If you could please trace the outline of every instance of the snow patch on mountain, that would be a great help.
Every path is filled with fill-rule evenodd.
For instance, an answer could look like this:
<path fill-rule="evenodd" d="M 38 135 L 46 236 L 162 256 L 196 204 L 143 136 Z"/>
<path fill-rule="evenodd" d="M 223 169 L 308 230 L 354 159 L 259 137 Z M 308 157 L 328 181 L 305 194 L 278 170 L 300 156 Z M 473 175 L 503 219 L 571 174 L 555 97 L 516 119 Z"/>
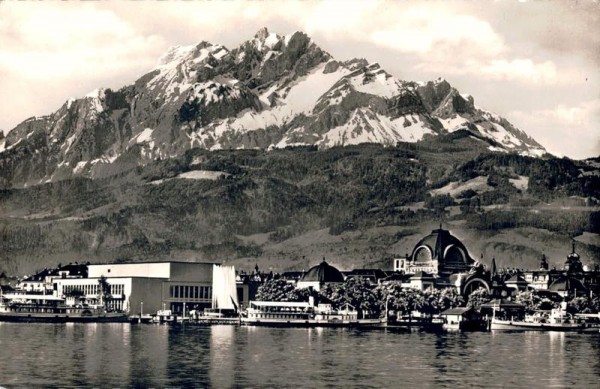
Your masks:
<path fill-rule="evenodd" d="M 524 155 L 532 157 L 541 157 L 548 152 L 545 149 L 537 147 L 528 147 L 528 149 L 520 152 L 523 156 Z"/>
<path fill-rule="evenodd" d="M 279 38 L 277 34 L 273 33 L 269 33 L 268 37 L 266 38 L 264 42 L 265 46 L 266 46 L 272 49 L 279 41 Z"/>
<path fill-rule="evenodd" d="M 326 64 L 321 64 L 306 76 L 301 78 L 290 86 L 290 91 L 284 97 L 283 104 L 293 113 L 309 113 L 316 103 L 319 98 L 326 92 L 342 77 L 350 71 L 341 67 L 336 72 L 326 73 L 324 71 Z"/>
<path fill-rule="evenodd" d="M 91 162 L 95 164 L 98 163 L 105 163 L 109 164 L 114 162 L 118 157 L 118 155 L 115 155 L 111 156 L 103 156 L 100 158 L 94 160 Z"/>
<path fill-rule="evenodd" d="M 82 173 L 86 166 L 88 165 L 89 161 L 85 160 L 81 161 L 79 161 L 73 169 L 73 174 L 78 174 Z"/>
<path fill-rule="evenodd" d="M 26 173 L 36 170 L 48 172 L 44 178 L 52 178 L 58 169 L 57 179 L 63 179 L 70 174 L 89 174 L 110 169 L 93 169 L 96 164 L 119 162 L 116 157 L 128 151 L 138 151 L 136 163 L 143 164 L 157 158 L 167 158 L 179 155 L 192 146 L 210 149 L 231 148 L 266 148 L 305 145 L 325 147 L 373 142 L 386 145 L 423 140 L 426 136 L 465 130 L 481 142 L 485 137 L 490 150 L 540 156 L 546 152 L 541 145 L 499 115 L 477 108 L 471 96 L 460 92 L 443 79 L 420 83 L 397 79 L 382 69 L 378 63 L 369 63 L 364 59 L 337 61 L 317 46 L 306 34 L 299 32 L 283 36 L 261 29 L 253 38 L 231 51 L 223 46 L 202 42 L 196 45 L 172 48 L 160 58 L 155 68 L 136 81 L 118 90 L 98 89 L 79 99 L 69 99 L 55 113 L 45 117 L 33 117 L 23 122 L 0 141 L 0 153 L 13 148 L 27 152 L 15 154 L 14 172 L 22 182 L 28 182 L 28 175 L 38 180 L 39 174 Z M 28 164 L 33 155 L 44 155 L 35 159 L 35 167 L 20 168 L 20 163 Z"/>
<path fill-rule="evenodd" d="M 208 81 L 206 82 L 194 84 L 187 101 L 197 98 L 203 105 L 220 102 L 229 99 L 233 99 L 240 98 L 241 94 L 239 88 L 233 87 L 229 85 L 213 81 Z"/>
<path fill-rule="evenodd" d="M 97 88 L 85 95 L 84 97 L 94 98 L 98 98 L 104 95 L 104 90 L 101 88 Z"/>
<path fill-rule="evenodd" d="M 293 147 L 308 146 L 309 144 L 310 143 L 302 142 L 294 142 L 290 136 L 285 136 L 283 139 L 276 144 L 271 144 L 267 150 L 280 149 L 287 147 Z"/>
<path fill-rule="evenodd" d="M 386 98 L 390 98 L 399 94 L 402 89 L 402 82 L 388 74 L 382 69 L 380 67 L 378 63 L 374 63 L 365 68 L 364 73 L 355 75 L 349 78 L 350 83 L 354 89 L 359 92 L 380 96 Z"/>
<path fill-rule="evenodd" d="M 178 63 L 190 56 L 194 50 L 196 46 L 194 44 L 189 46 L 176 46 L 169 48 L 167 52 L 160 57 L 157 63 L 157 68 L 165 67 L 176 67 L 177 63 Z"/>
<path fill-rule="evenodd" d="M 507 147 L 512 148 L 522 145 L 522 141 L 517 138 L 511 133 L 502 126 L 496 123 L 490 122 L 491 126 L 487 128 L 478 124 L 476 126 L 481 133 L 486 136 Z"/>
<path fill-rule="evenodd" d="M 77 137 L 77 134 L 74 133 L 68 138 L 62 146 L 61 149 L 64 150 L 63 153 L 66 154 L 70 149 L 73 143 Z"/>
<path fill-rule="evenodd" d="M 506 149 L 499 147 L 494 146 L 490 146 L 489 145 L 488 150 L 495 152 L 509 153 L 508 152 Z"/>
<path fill-rule="evenodd" d="M 102 104 L 102 100 L 104 100 L 105 96 L 105 89 L 101 88 L 93 91 L 87 94 L 84 98 L 88 105 L 90 112 L 94 118 L 99 114 L 105 110 Z"/>
<path fill-rule="evenodd" d="M 423 139 L 426 134 L 434 134 L 428 123 L 424 121 L 421 115 L 417 114 L 410 114 L 401 116 L 395 119 L 391 119 L 388 117 L 383 115 L 377 114 L 377 122 L 371 124 L 374 125 L 378 124 L 385 128 L 389 129 L 400 136 L 400 139 L 394 139 L 397 141 L 412 142 L 416 142 Z"/>
<path fill-rule="evenodd" d="M 202 67 L 212 67 L 207 61 L 212 60 L 219 61 L 230 52 L 224 47 L 203 42 L 195 46 L 175 47 L 170 49 L 159 61 L 155 69 L 158 73 L 147 84 L 148 89 L 152 91 L 159 89 L 159 95 L 165 98 L 166 102 L 171 102 L 191 88 L 195 82 L 198 69 Z"/>
<path fill-rule="evenodd" d="M 332 87 L 340 78 L 350 72 L 346 69 L 341 68 L 334 72 L 328 73 L 324 72 L 326 64 L 321 64 L 307 75 L 284 87 L 278 86 L 273 86 L 260 96 L 263 104 L 269 94 L 278 93 L 281 97 L 276 106 L 257 112 L 249 109 L 241 112 L 237 117 L 219 122 L 213 129 L 215 136 L 220 136 L 229 131 L 238 132 L 247 132 L 266 128 L 270 126 L 278 126 L 287 123 L 299 114 L 307 114 L 311 112 L 318 99 Z"/>
<path fill-rule="evenodd" d="M 478 110 L 482 112 L 482 116 L 486 119 L 490 121 L 500 122 L 502 119 L 500 116 L 492 112 L 486 111 L 477 107 L 476 107 Z"/>
<path fill-rule="evenodd" d="M 457 114 L 452 117 L 446 119 L 438 118 L 438 119 L 444 128 L 445 129 L 449 132 L 453 132 L 459 129 L 464 127 L 464 125 L 468 123 L 468 119 L 465 118 L 458 114 Z"/>
<path fill-rule="evenodd" d="M 137 135 L 131 138 L 129 142 L 130 146 L 132 144 L 137 144 L 148 143 L 148 144 L 151 148 L 154 147 L 154 143 L 152 137 L 154 130 L 150 128 L 146 128 L 141 132 Z"/>
<path fill-rule="evenodd" d="M 391 145 L 401 141 L 410 142 L 415 142 L 422 139 L 425 134 L 434 133 L 421 119 L 418 115 L 411 114 L 392 119 L 384 115 L 378 114 L 366 109 L 357 109 L 352 114 L 348 122 L 343 125 L 335 127 L 323 135 L 321 140 L 316 142 L 318 145 L 330 147 L 337 146 L 354 145 L 362 143 L 378 143 Z"/>

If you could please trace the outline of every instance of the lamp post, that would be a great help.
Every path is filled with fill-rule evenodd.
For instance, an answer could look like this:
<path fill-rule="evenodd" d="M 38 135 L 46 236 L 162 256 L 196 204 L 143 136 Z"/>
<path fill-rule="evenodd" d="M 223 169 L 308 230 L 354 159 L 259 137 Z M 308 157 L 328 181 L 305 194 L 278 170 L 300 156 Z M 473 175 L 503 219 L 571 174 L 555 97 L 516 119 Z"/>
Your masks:
<path fill-rule="evenodd" d="M 142 323 L 143 309 L 143 302 L 141 302 L 140 305 L 140 316 L 139 321 L 140 325 Z"/>
<path fill-rule="evenodd" d="M 388 304 L 389 302 L 390 296 L 389 291 L 386 297 L 385 304 L 385 322 L 387 325 L 389 318 Z"/>

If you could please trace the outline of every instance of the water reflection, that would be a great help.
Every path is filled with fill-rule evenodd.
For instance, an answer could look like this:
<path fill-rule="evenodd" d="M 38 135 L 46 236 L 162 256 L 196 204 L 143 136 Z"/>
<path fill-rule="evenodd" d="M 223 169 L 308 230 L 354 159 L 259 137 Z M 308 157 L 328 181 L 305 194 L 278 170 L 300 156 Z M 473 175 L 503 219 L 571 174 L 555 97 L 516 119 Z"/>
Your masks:
<path fill-rule="evenodd" d="M 235 333 L 236 327 L 229 325 L 218 325 L 211 327 L 210 335 L 210 365 L 209 378 L 212 386 L 219 387 L 230 387 L 234 386 L 236 379 L 235 374 L 236 370 L 236 362 Z"/>
<path fill-rule="evenodd" d="M 0 323 L 0 385 L 22 387 L 72 386 L 81 387 L 279 387 L 351 386 L 370 387 L 411 386 L 415 387 L 432 386 L 506 386 L 527 387 L 532 386 L 595 387 L 600 377 L 600 334 L 552 333 L 477 333 L 459 334 L 396 333 L 385 331 L 360 331 L 349 329 L 296 329 L 223 326 L 203 327 L 180 327 L 116 324 L 67 324 L 57 325 Z"/>
<path fill-rule="evenodd" d="M 169 340 L 168 333 L 169 327 L 165 326 L 131 326 L 128 343 L 131 345 L 128 354 L 131 364 L 129 379 L 121 382 L 130 382 L 130 386 L 142 387 L 161 386 L 168 382 L 167 373 L 167 367 L 169 344 Z"/>
<path fill-rule="evenodd" d="M 169 335 L 167 368 L 167 372 L 169 383 L 173 385 L 182 387 L 197 386 L 200 384 L 209 382 L 208 374 L 210 367 L 210 327 L 195 327 L 177 326 L 175 327 L 169 327 Z"/>
<path fill-rule="evenodd" d="M 105 324 L 91 323 L 88 325 L 75 325 L 67 326 L 65 330 L 75 332 L 75 337 L 80 339 L 78 343 L 81 345 L 81 353 L 83 357 L 83 366 L 79 367 L 83 370 L 85 377 L 94 377 L 94 380 L 101 386 L 107 386 L 114 382 L 126 382 L 130 374 L 130 352 L 129 342 L 124 343 L 123 339 L 128 337 L 130 327 L 120 324 Z M 80 372 L 73 372 L 73 374 L 80 374 Z"/>

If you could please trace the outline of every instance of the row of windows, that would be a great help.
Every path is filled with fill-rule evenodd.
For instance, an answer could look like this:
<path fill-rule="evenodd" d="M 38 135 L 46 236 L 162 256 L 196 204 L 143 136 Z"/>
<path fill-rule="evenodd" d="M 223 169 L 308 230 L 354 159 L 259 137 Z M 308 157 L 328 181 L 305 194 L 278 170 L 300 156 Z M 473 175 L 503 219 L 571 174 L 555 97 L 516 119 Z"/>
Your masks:
<path fill-rule="evenodd" d="M 282 319 L 301 320 L 305 320 L 309 318 L 305 315 L 295 315 L 289 314 L 291 315 L 282 314 L 284 315 L 278 314 L 267 314 L 262 313 L 258 314 L 251 314 L 250 316 L 257 319 Z"/>
<path fill-rule="evenodd" d="M 119 299 L 115 300 L 111 300 L 104 303 L 107 305 L 108 310 L 119 311 L 123 311 L 124 301 Z"/>
<path fill-rule="evenodd" d="M 99 285 L 95 284 L 91 284 L 89 285 L 68 285 L 63 287 L 63 294 L 68 295 L 69 295 L 74 292 L 80 292 L 84 295 L 98 294 L 98 291 Z"/>
<path fill-rule="evenodd" d="M 200 299 L 212 299 L 212 287 L 208 286 L 200 286 L 178 285 L 171 285 L 169 289 L 169 296 L 172 298 Z"/>
<path fill-rule="evenodd" d="M 110 293 L 113 295 L 120 295 L 124 294 L 124 285 L 122 284 L 117 284 L 113 285 L 110 285 Z"/>
<path fill-rule="evenodd" d="M 69 285 L 63 286 L 63 294 L 68 295 L 75 291 L 83 292 L 84 295 L 91 295 L 99 293 L 99 284 L 90 284 L 88 285 Z M 124 284 L 110 284 L 110 293 L 113 295 L 120 295 L 124 294 Z"/>

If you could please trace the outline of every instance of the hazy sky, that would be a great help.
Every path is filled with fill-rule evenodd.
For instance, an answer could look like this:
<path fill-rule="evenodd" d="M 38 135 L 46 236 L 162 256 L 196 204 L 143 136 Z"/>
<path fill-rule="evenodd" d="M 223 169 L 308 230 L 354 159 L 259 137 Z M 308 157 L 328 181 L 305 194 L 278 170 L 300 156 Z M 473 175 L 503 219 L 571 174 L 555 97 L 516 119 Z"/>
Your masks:
<path fill-rule="evenodd" d="M 233 48 L 251 37 L 263 26 L 274 32 L 285 34 L 300 30 L 310 35 L 318 45 L 340 60 L 361 57 L 380 64 L 390 73 L 402 79 L 424 81 L 443 76 L 460 91 L 474 96 L 476 105 L 500 114 L 535 138 L 552 153 L 578 158 L 600 155 L 600 3 L 596 1 L 544 1 L 528 2 L 506 1 L 379 1 L 359 2 L 337 1 L 222 1 L 187 2 L 0 2 L 0 128 L 6 132 L 29 116 L 49 114 L 58 108 L 70 97 L 79 97 L 98 87 L 116 88 L 132 82 L 152 68 L 161 54 L 171 46 L 193 44 L 203 40 Z"/>

